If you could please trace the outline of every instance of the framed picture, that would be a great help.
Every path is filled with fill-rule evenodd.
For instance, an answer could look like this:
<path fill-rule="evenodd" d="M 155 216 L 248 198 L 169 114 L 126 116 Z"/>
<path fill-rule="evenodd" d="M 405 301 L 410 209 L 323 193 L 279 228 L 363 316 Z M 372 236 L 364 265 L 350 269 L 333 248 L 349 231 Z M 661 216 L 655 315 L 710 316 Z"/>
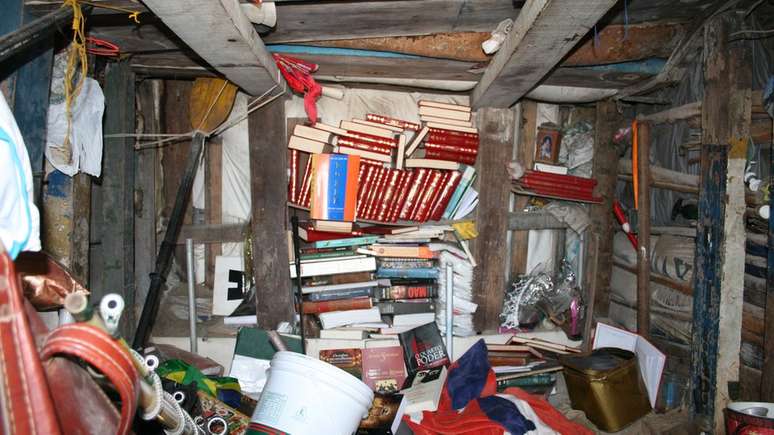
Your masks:
<path fill-rule="evenodd" d="M 561 139 L 561 134 L 559 130 L 556 126 L 543 124 L 538 129 L 534 161 L 539 163 L 556 164 L 558 159 Z"/>

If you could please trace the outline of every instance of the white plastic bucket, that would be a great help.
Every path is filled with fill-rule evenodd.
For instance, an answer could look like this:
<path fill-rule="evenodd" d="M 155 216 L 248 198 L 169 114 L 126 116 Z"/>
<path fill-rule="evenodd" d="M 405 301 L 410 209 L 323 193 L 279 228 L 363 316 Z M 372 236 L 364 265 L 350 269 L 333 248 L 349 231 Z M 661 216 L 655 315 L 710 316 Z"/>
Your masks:
<path fill-rule="evenodd" d="M 332 365 L 298 353 L 283 351 L 275 354 L 271 362 L 266 383 L 252 418 L 251 430 L 247 433 L 286 433 L 292 435 L 350 435 L 355 432 L 362 418 L 366 416 L 373 400 L 374 393 L 368 386 L 350 374 Z"/>

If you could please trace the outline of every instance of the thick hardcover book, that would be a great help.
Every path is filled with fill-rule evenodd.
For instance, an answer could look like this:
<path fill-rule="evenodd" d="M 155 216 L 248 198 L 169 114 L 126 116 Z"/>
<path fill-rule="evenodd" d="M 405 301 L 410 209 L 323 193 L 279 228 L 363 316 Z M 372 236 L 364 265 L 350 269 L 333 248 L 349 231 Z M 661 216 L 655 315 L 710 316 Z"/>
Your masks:
<path fill-rule="evenodd" d="M 373 225 L 369 226 L 358 227 L 360 231 L 365 234 L 382 235 L 397 235 L 409 233 L 413 232 L 418 231 L 419 227 L 414 226 L 412 227 L 394 226 L 380 225 Z"/>
<path fill-rule="evenodd" d="M 365 142 L 376 144 L 382 146 L 387 146 L 393 148 L 398 147 L 398 141 L 394 138 L 387 138 L 381 137 L 359 132 L 350 131 L 346 131 L 338 137 L 344 137 L 352 139 L 356 139 Z"/>
<path fill-rule="evenodd" d="M 429 130 L 429 134 L 433 135 L 452 136 L 452 137 L 457 136 L 462 138 L 473 139 L 477 141 L 479 140 L 479 134 L 476 132 L 465 132 L 456 130 L 452 130 L 444 128 L 436 128 L 428 126 Z"/>
<path fill-rule="evenodd" d="M 455 209 L 467 188 L 471 185 L 475 177 L 475 168 L 471 166 L 466 166 L 462 172 L 462 176 L 443 213 L 442 219 L 451 219 Z"/>
<path fill-rule="evenodd" d="M 420 221 L 424 222 L 430 219 L 431 214 L 440 199 L 441 196 L 446 185 L 449 181 L 452 175 L 458 171 L 444 171 L 441 178 L 434 193 L 430 199 L 427 203 L 428 207 L 424 209 L 420 217 Z"/>
<path fill-rule="evenodd" d="M 312 160 L 311 156 L 309 156 L 306 163 L 304 172 L 300 186 L 300 190 L 297 194 L 297 201 L 296 203 L 302 206 L 306 206 L 306 202 L 309 196 L 309 190 L 311 185 L 310 180 L 312 170 L 311 169 Z"/>
<path fill-rule="evenodd" d="M 297 136 L 291 136 L 288 143 L 288 148 L 313 154 L 326 153 L 332 151 L 332 146 L 326 143 L 313 140 Z"/>
<path fill-rule="evenodd" d="M 392 151 L 392 147 L 388 146 L 353 138 L 342 137 L 337 140 L 336 144 L 339 146 L 345 146 L 350 148 L 354 148 L 378 153 L 386 155 L 390 155 Z"/>
<path fill-rule="evenodd" d="M 377 128 L 389 130 L 395 133 L 402 133 L 404 129 L 400 127 L 390 125 L 376 122 L 368 120 L 352 119 L 352 122 L 363 125 L 375 127 Z"/>
<path fill-rule="evenodd" d="M 385 116 L 376 114 L 367 114 L 366 119 L 370 121 L 386 125 L 388 125 L 408 130 L 418 131 L 420 129 L 420 125 L 412 122 L 406 121 Z"/>
<path fill-rule="evenodd" d="M 402 268 L 398 269 L 392 268 L 378 268 L 376 274 L 378 278 L 396 278 L 407 279 L 418 278 L 423 279 L 438 278 L 438 268 L 412 268 L 408 269 Z"/>
<path fill-rule="evenodd" d="M 357 181 L 361 159 L 357 156 L 350 156 L 335 154 L 323 155 L 317 154 L 312 156 L 312 181 L 310 215 L 311 219 L 349 221 L 354 221 L 358 186 Z"/>
<path fill-rule="evenodd" d="M 308 298 L 309 301 L 331 301 L 356 298 L 369 297 L 378 291 L 379 287 L 365 287 L 363 288 L 358 288 L 339 290 L 324 291 L 312 293 L 309 293 Z"/>
<path fill-rule="evenodd" d="M 435 312 L 435 302 L 408 302 L 388 301 L 386 302 L 380 302 L 377 304 L 382 315 L 402 315 L 407 314 L 430 313 Z"/>
<path fill-rule="evenodd" d="M 430 169 L 420 168 L 416 179 L 414 183 L 410 188 L 407 199 L 401 212 L 400 218 L 406 220 L 410 220 L 412 217 L 418 205 L 420 199 L 428 182 L 432 175 L 432 171 Z"/>
<path fill-rule="evenodd" d="M 404 172 L 396 170 L 390 170 L 389 176 L 387 182 L 384 192 L 384 195 L 379 204 L 378 210 L 376 213 L 375 220 L 382 222 L 388 221 L 388 211 L 393 203 L 400 179 Z"/>
<path fill-rule="evenodd" d="M 389 218 L 389 222 L 397 222 L 402 208 L 405 202 L 411 185 L 412 185 L 418 171 L 408 170 L 403 172 L 404 175 L 401 181 L 394 203 L 391 207 Z"/>
<path fill-rule="evenodd" d="M 427 122 L 426 124 L 428 128 L 434 129 L 445 130 L 469 134 L 478 134 L 478 130 L 473 127 L 466 127 L 435 122 Z"/>
<path fill-rule="evenodd" d="M 332 144 L 332 140 L 333 136 L 330 132 L 328 132 L 301 124 L 299 124 L 294 127 L 293 135 L 304 138 L 316 141 L 325 143 Z"/>
<path fill-rule="evenodd" d="M 377 282 L 374 278 L 373 274 L 369 271 L 357 272 L 333 275 L 310 277 L 302 280 L 303 286 L 303 293 L 328 290 L 335 288 L 348 288 L 363 287 L 367 285 L 357 285 L 368 282 Z M 334 286 L 347 285 L 344 287 L 334 287 Z M 368 286 L 373 285 L 377 284 L 369 284 Z"/>
<path fill-rule="evenodd" d="M 369 272 L 375 270 L 376 266 L 374 258 L 365 256 L 362 257 L 356 256 L 354 257 L 346 257 L 338 259 L 334 259 L 329 261 L 320 261 L 301 264 L 301 277 L 307 277 L 340 274 L 359 272 Z M 294 264 L 289 265 L 291 279 L 296 277 L 296 269 Z"/>
<path fill-rule="evenodd" d="M 420 119 L 423 122 L 431 122 L 442 123 L 456 126 L 467 127 L 475 127 L 471 121 L 465 121 L 455 120 L 433 116 L 421 116 Z"/>
<path fill-rule="evenodd" d="M 437 266 L 434 261 L 429 259 L 409 258 L 388 258 L 384 259 L 379 259 L 379 267 L 400 269 L 401 268 L 407 269 L 414 268 L 429 268 Z"/>
<path fill-rule="evenodd" d="M 350 250 L 335 252 L 325 252 L 308 254 L 304 254 L 300 256 L 301 261 L 310 260 L 316 260 L 340 257 L 354 256 L 356 253 Z"/>
<path fill-rule="evenodd" d="M 388 139 L 394 139 L 394 132 L 390 131 L 389 129 L 360 124 L 350 121 L 342 120 L 340 123 L 340 128 L 344 129 L 350 132 L 357 132 L 374 136 L 377 136 Z"/>
<path fill-rule="evenodd" d="M 360 297 L 358 298 L 322 301 L 306 301 L 302 303 L 303 312 L 306 314 L 316 314 L 334 311 L 341 311 L 371 308 L 373 304 L 370 297 Z"/>
<path fill-rule="evenodd" d="M 471 155 L 475 156 L 478 152 L 478 147 L 476 147 L 465 145 L 455 145 L 439 142 L 431 142 L 429 141 L 425 143 L 425 149 L 428 151 L 442 152 L 454 154 Z"/>
<path fill-rule="evenodd" d="M 445 183 L 442 188 L 437 200 L 432 207 L 429 217 L 432 220 L 441 220 L 453 193 L 457 187 L 463 174 L 458 171 L 451 171 Z"/>
<path fill-rule="evenodd" d="M 360 237 L 355 237 L 342 239 L 330 240 L 323 240 L 315 242 L 314 247 L 319 248 L 337 247 L 346 246 L 358 246 L 374 244 L 378 240 L 378 236 L 364 236 Z"/>
<path fill-rule="evenodd" d="M 405 157 L 410 157 L 419 146 L 431 130 L 427 127 L 423 127 L 420 131 L 415 134 L 407 148 L 406 147 Z"/>
<path fill-rule="evenodd" d="M 391 156 L 376 152 L 370 151 L 365 150 L 357 148 L 352 148 L 344 145 L 340 145 L 336 147 L 336 151 L 341 154 L 357 156 L 373 161 L 375 164 L 386 163 L 390 163 L 392 159 L 391 160 Z"/>
<path fill-rule="evenodd" d="M 436 324 L 433 322 L 415 328 L 400 334 L 399 338 L 403 351 L 403 355 L 409 377 L 422 370 L 450 365 L 450 360 L 443 340 Z"/>
<path fill-rule="evenodd" d="M 471 112 L 466 112 L 455 110 L 451 110 L 440 108 L 431 107 L 425 106 L 420 106 L 419 111 L 419 116 L 427 116 L 451 119 L 451 120 L 466 121 L 470 121 L 471 116 Z"/>
<path fill-rule="evenodd" d="M 473 138 L 455 135 L 432 133 L 428 135 L 427 142 L 438 144 L 443 144 L 449 146 L 479 149 L 479 138 Z"/>
<path fill-rule="evenodd" d="M 341 311 L 336 311 L 321 313 L 318 316 L 321 324 L 324 329 L 330 329 L 348 325 L 364 323 L 374 323 L 382 321 L 380 312 L 376 306 L 372 308 L 368 309 Z"/>
<path fill-rule="evenodd" d="M 432 171 L 432 173 L 427 184 L 423 188 L 422 194 L 418 200 L 417 205 L 411 216 L 411 220 L 423 222 L 423 216 L 425 216 L 431 204 L 430 203 L 437 190 L 439 189 L 439 184 L 445 172 L 438 170 Z"/>
<path fill-rule="evenodd" d="M 425 411 L 433 412 L 437 410 L 440 401 L 447 375 L 447 370 L 445 366 L 442 366 L 428 369 L 420 370 L 414 374 L 410 374 L 405 382 L 404 399 L 406 403 L 404 406 L 404 413 L 409 414 L 419 413 Z"/>
<path fill-rule="evenodd" d="M 404 382 L 406 377 L 406 372 L 403 359 L 403 352 L 401 346 L 396 346 L 372 348 L 366 348 L 362 350 L 362 381 L 378 393 L 387 394 L 393 394 L 398 393 Z"/>
<path fill-rule="evenodd" d="M 306 242 L 313 242 L 329 240 L 334 240 L 351 238 L 354 236 L 359 236 L 359 234 L 343 233 L 337 232 L 319 231 L 309 226 L 305 227 L 299 226 L 299 237 Z"/>
<path fill-rule="evenodd" d="M 377 215 L 378 209 L 384 196 L 391 170 L 386 168 L 382 168 L 380 176 L 378 185 L 376 185 L 375 194 L 373 200 L 368 207 L 366 218 L 370 220 L 375 220 Z"/>
<path fill-rule="evenodd" d="M 358 200 L 356 213 L 358 219 L 363 219 L 365 212 L 367 203 L 367 199 L 370 194 L 372 186 L 374 182 L 378 167 L 373 165 L 365 165 L 366 167 L 358 192 Z"/>
<path fill-rule="evenodd" d="M 351 251 L 351 248 L 347 247 L 339 247 L 337 248 L 301 248 L 302 260 L 304 255 L 314 254 L 327 253 L 343 252 L 347 251 Z"/>
<path fill-rule="evenodd" d="M 433 298 L 437 296 L 436 286 L 432 285 L 394 285 L 390 287 L 379 288 L 374 292 L 374 296 L 378 299 L 383 300 L 414 299 Z"/>
<path fill-rule="evenodd" d="M 296 196 L 298 188 L 297 186 L 298 182 L 298 167 L 299 151 L 294 149 L 288 149 L 289 172 L 288 177 L 288 200 L 292 203 L 296 203 Z"/>
<path fill-rule="evenodd" d="M 445 103 L 433 101 L 424 100 L 420 100 L 417 104 L 421 107 L 423 106 L 439 108 L 449 110 L 454 110 L 467 112 L 471 112 L 472 110 L 470 106 L 461 105 L 450 103 Z"/>
<path fill-rule="evenodd" d="M 416 259 L 431 259 L 435 257 L 434 252 L 426 246 L 414 245 L 408 245 L 404 243 L 402 244 L 375 244 L 370 247 L 368 254 L 379 257 L 407 258 Z"/>
<path fill-rule="evenodd" d="M 459 170 L 459 163 L 455 163 L 454 161 L 448 161 L 430 158 L 422 158 L 406 159 L 406 168 L 424 168 L 442 170 Z M 432 150 L 426 150 L 426 156 L 430 151 Z"/>
<path fill-rule="evenodd" d="M 367 197 L 363 214 L 363 219 L 370 219 L 378 196 L 384 179 L 386 176 L 388 170 L 383 167 L 379 167 L 375 173 L 374 180 L 369 189 L 370 190 Z"/>
<path fill-rule="evenodd" d="M 351 374 L 359 379 L 362 379 L 362 350 L 354 348 L 351 349 L 320 350 L 319 355 L 320 360 L 335 366 Z"/>
<path fill-rule="evenodd" d="M 369 289 L 380 285 L 381 281 L 371 279 L 370 275 L 368 276 L 362 277 L 357 274 L 351 274 L 357 279 L 334 283 L 327 282 L 323 284 L 319 283 L 312 285 L 302 287 L 302 293 L 306 294 L 328 292 L 334 292 L 343 290 L 362 289 Z M 340 278 L 345 275 L 339 275 L 335 278 Z"/>
<path fill-rule="evenodd" d="M 431 159 L 437 161 L 455 162 L 455 163 L 459 164 L 474 165 L 477 157 L 477 154 L 469 154 L 453 153 L 431 149 L 427 149 L 425 153 L 425 159 Z"/>

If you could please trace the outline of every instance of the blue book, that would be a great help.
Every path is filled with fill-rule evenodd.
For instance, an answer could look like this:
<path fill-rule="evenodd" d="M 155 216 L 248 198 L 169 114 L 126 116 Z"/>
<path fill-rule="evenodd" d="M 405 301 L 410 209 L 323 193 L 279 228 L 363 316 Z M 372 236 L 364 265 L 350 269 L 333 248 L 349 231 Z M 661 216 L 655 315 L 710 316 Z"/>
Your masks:
<path fill-rule="evenodd" d="M 374 244 L 376 243 L 380 236 L 370 236 L 356 237 L 340 239 L 330 240 L 326 240 L 314 242 L 314 248 L 330 248 L 352 246 L 358 246 Z"/>
<path fill-rule="evenodd" d="M 434 279 L 438 277 L 438 268 L 379 268 L 376 273 L 378 278 L 390 278 L 413 279 Z"/>
<path fill-rule="evenodd" d="M 308 294 L 308 301 L 326 301 L 371 296 L 374 288 L 372 287 L 367 287 L 365 288 L 325 291 Z"/>
<path fill-rule="evenodd" d="M 472 183 L 475 177 L 475 169 L 471 166 L 466 166 L 461 177 L 460 181 L 457 186 L 448 203 L 444 213 L 441 219 L 447 220 L 452 219 L 453 213 L 458 204 L 462 198 L 465 191 Z"/>

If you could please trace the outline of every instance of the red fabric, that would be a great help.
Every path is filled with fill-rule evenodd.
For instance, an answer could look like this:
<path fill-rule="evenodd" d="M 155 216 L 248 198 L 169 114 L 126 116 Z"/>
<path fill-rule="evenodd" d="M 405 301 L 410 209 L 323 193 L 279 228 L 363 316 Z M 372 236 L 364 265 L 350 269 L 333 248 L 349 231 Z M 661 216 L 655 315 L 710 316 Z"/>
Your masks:
<path fill-rule="evenodd" d="M 579 424 L 569 420 L 541 396 L 536 395 L 532 395 L 516 387 L 505 389 L 504 393 L 512 395 L 521 400 L 527 402 L 540 419 L 547 425 L 553 429 L 563 435 L 594 435 L 593 431 Z"/>
<path fill-rule="evenodd" d="M 308 117 L 313 125 L 317 120 L 317 115 L 316 102 L 322 94 L 322 88 L 314 79 L 311 74 L 317 71 L 318 65 L 292 57 L 274 53 L 273 56 L 277 65 L 286 81 L 293 91 L 304 95 L 304 107 Z"/>

